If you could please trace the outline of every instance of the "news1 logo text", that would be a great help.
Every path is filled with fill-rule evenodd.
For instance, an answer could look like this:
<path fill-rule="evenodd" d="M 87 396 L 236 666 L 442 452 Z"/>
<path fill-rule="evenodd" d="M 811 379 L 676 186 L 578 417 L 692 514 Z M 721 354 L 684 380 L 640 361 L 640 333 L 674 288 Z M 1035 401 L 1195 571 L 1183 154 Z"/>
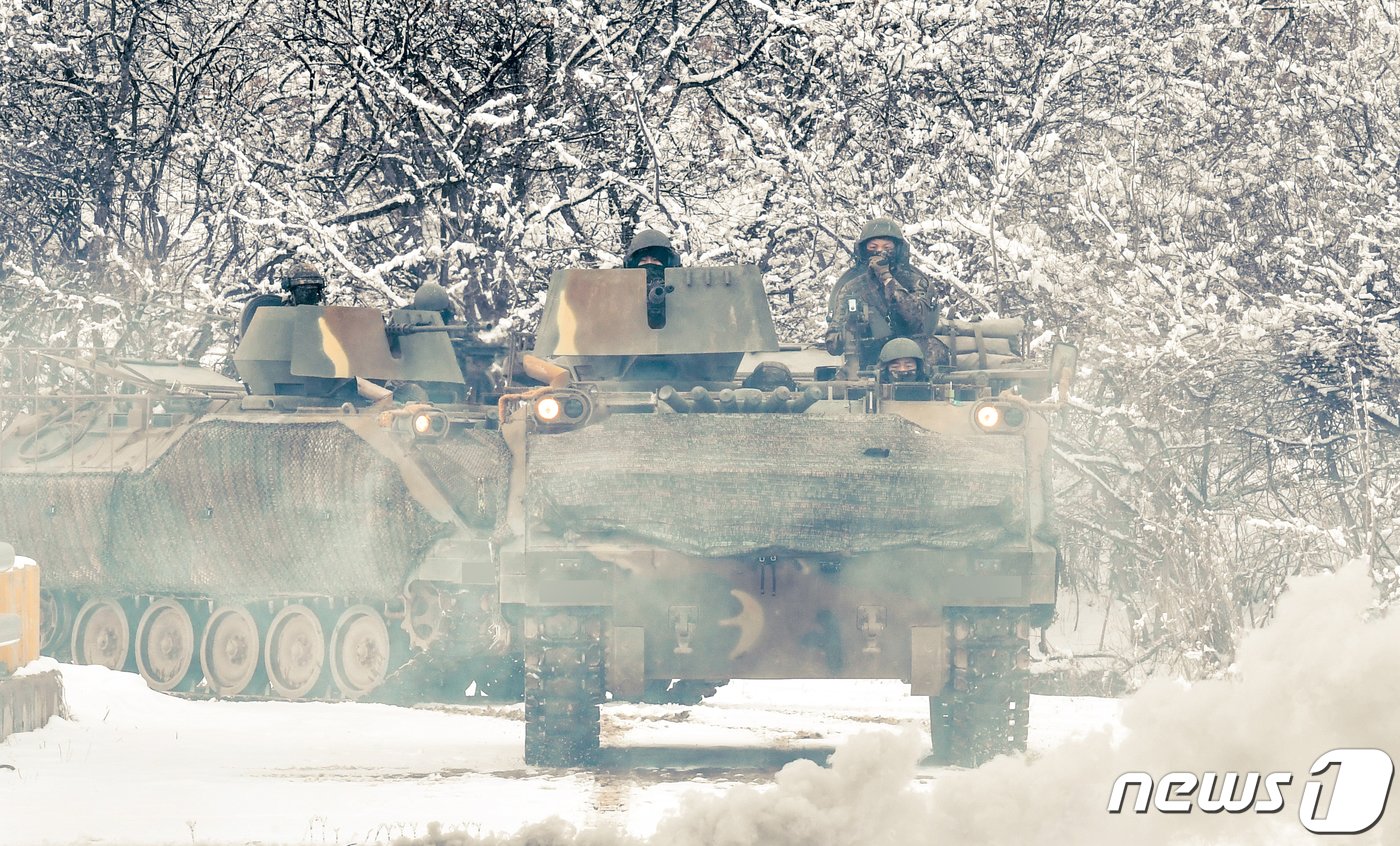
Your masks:
<path fill-rule="evenodd" d="M 1197 809 L 1206 814 L 1280 813 L 1288 804 L 1284 787 L 1295 781 L 1293 773 L 1223 772 L 1179 772 L 1170 772 L 1156 780 L 1144 772 L 1126 772 L 1114 782 L 1107 807 L 1108 813 L 1121 814 L 1126 806 L 1143 815 L 1151 809 L 1168 814 L 1185 814 Z M 1372 748 L 1342 748 L 1328 751 L 1316 759 L 1308 771 L 1314 777 L 1335 770 L 1331 794 L 1324 798 L 1324 782 L 1310 779 L 1304 784 L 1297 818 L 1306 830 L 1318 834 L 1360 834 L 1372 828 L 1383 817 L 1394 774 L 1394 764 L 1387 752 Z M 1130 786 L 1137 789 L 1131 805 L 1127 806 Z"/>

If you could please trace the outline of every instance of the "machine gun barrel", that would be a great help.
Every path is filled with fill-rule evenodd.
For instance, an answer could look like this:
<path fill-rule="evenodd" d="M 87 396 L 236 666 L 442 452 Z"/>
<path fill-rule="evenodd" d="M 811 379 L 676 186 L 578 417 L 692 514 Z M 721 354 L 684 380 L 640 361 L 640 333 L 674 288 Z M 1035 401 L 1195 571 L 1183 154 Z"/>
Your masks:
<path fill-rule="evenodd" d="M 481 331 L 483 327 L 462 324 L 458 325 L 407 325 L 390 323 L 386 327 L 387 332 L 392 335 L 407 335 L 429 333 L 443 333 L 451 335 L 468 335 Z"/>
<path fill-rule="evenodd" d="M 656 281 L 652 281 L 649 277 L 647 285 L 647 290 L 646 299 L 649 306 L 661 305 L 665 303 L 668 288 L 664 280 Z"/>
<path fill-rule="evenodd" d="M 666 309 L 667 295 L 674 289 L 665 281 L 665 269 L 658 266 L 645 266 L 646 306 L 649 327 L 653 329 L 663 328 L 666 324 Z"/>

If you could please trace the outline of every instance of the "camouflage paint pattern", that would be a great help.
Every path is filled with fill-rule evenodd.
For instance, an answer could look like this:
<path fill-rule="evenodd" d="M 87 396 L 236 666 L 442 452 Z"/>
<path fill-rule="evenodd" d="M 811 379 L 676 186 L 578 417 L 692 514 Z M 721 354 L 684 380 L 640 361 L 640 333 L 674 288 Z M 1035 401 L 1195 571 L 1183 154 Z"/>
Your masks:
<path fill-rule="evenodd" d="M 751 266 L 699 268 L 667 268 L 664 279 L 674 290 L 667 295 L 667 323 L 657 330 L 648 325 L 645 293 L 647 276 L 641 269 L 569 270 L 555 272 L 536 335 L 536 356 L 584 356 L 683 355 L 710 353 L 740 353 L 779 349 L 776 333 L 758 269 Z"/>

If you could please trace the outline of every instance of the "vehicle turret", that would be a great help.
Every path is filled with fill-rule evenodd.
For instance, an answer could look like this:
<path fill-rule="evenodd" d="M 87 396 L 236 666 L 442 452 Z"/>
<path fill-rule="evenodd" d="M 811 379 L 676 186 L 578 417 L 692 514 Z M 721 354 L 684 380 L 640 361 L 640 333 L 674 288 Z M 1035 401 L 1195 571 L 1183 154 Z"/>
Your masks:
<path fill-rule="evenodd" d="M 534 354 L 570 369 L 577 380 L 627 383 L 629 387 L 654 388 L 667 384 L 683 389 L 707 383 L 731 383 L 745 353 L 778 351 L 779 345 L 759 270 L 751 265 L 692 268 L 654 266 L 643 268 L 562 270 L 553 274 L 537 333 Z"/>
<path fill-rule="evenodd" d="M 468 327 L 447 327 L 437 309 L 395 309 L 387 323 L 379 311 L 374 308 L 297 303 L 260 306 L 252 316 L 233 359 L 240 378 L 247 384 L 252 397 L 272 398 L 289 396 L 327 400 L 349 400 L 357 396 L 357 378 L 379 384 L 393 382 L 419 384 L 432 398 L 447 399 L 460 396 L 466 387 L 448 332 Z"/>

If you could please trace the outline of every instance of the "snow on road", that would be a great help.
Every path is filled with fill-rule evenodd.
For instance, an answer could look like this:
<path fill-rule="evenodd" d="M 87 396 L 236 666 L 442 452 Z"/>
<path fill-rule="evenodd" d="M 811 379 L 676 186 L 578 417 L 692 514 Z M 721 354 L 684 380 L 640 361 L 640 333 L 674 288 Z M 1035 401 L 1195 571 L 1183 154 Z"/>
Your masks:
<path fill-rule="evenodd" d="M 594 771 L 535 769 L 522 764 L 523 723 L 520 705 L 479 705 L 433 710 L 355 703 L 237 703 L 181 700 L 149 692 L 137 677 L 90 667 L 62 667 L 73 717 L 0 743 L 0 798 L 0 846 L 60 844 L 164 845 L 438 843 L 437 830 L 462 831 L 469 842 L 694 845 L 937 843 L 1018 844 L 1265 844 L 1318 842 L 1300 823 L 1303 790 L 1313 759 L 1332 748 L 1367 747 L 1400 752 L 1400 614 L 1363 622 L 1373 592 L 1363 569 L 1300 581 L 1283 599 L 1275 624 L 1246 638 L 1232 679 L 1201 683 L 1154 682 L 1125 701 L 1036 697 L 1032 703 L 1031 755 L 998 759 L 974 771 L 930 768 L 919 761 L 927 744 L 926 703 L 897 682 L 735 682 L 698 707 L 611 704 L 604 707 L 605 764 Z M 1160 776 L 1175 771 L 1293 772 L 1281 814 L 1108 814 L 1105 808 L 1114 779 L 1130 770 Z M 1348 844 L 1400 844 L 1399 811 Z M 1321 778 L 1330 792 L 1336 772 Z"/>
<path fill-rule="evenodd" d="M 394 822 L 435 819 L 463 796 L 472 797 L 461 813 L 500 808 L 490 773 L 520 768 L 519 722 L 506 717 L 453 715 L 367 704 L 201 702 L 151 694 L 137 676 L 90 667 L 63 667 L 71 718 L 0 747 L 5 760 L 17 767 L 5 788 L 6 819 L 20 821 L 0 841 L 8 844 L 90 842 L 139 843 L 350 842 L 415 832 Z M 568 792 L 539 780 L 513 793 L 529 805 L 563 804 Z M 440 773 L 453 767 L 479 771 L 453 778 Z M 454 782 L 458 793 L 441 787 Z"/>
<path fill-rule="evenodd" d="M 477 704 L 438 710 L 355 703 L 216 702 L 178 699 L 151 692 L 136 675 L 62 664 L 71 717 L 0 745 L 0 760 L 17 769 L 0 772 L 0 802 L 5 822 L 0 843 L 9 846 L 86 842 L 115 844 L 370 843 L 426 835 L 429 821 L 480 832 L 510 832 L 555 815 L 581 828 L 610 825 L 638 837 L 651 836 L 662 816 L 689 794 L 718 794 L 738 782 L 766 782 L 783 765 L 806 755 L 823 762 L 832 748 L 870 730 L 906 730 L 927 744 L 927 702 L 899 682 L 735 682 L 696 707 L 619 704 L 604 707 L 606 759 L 601 771 L 558 771 L 526 767 L 523 761 L 523 706 Z M 1116 700 L 1036 698 L 1032 748 L 1047 749 L 1074 735 L 1116 722 Z M 936 769 L 919 768 L 916 779 L 921 785 L 937 778 Z"/>

